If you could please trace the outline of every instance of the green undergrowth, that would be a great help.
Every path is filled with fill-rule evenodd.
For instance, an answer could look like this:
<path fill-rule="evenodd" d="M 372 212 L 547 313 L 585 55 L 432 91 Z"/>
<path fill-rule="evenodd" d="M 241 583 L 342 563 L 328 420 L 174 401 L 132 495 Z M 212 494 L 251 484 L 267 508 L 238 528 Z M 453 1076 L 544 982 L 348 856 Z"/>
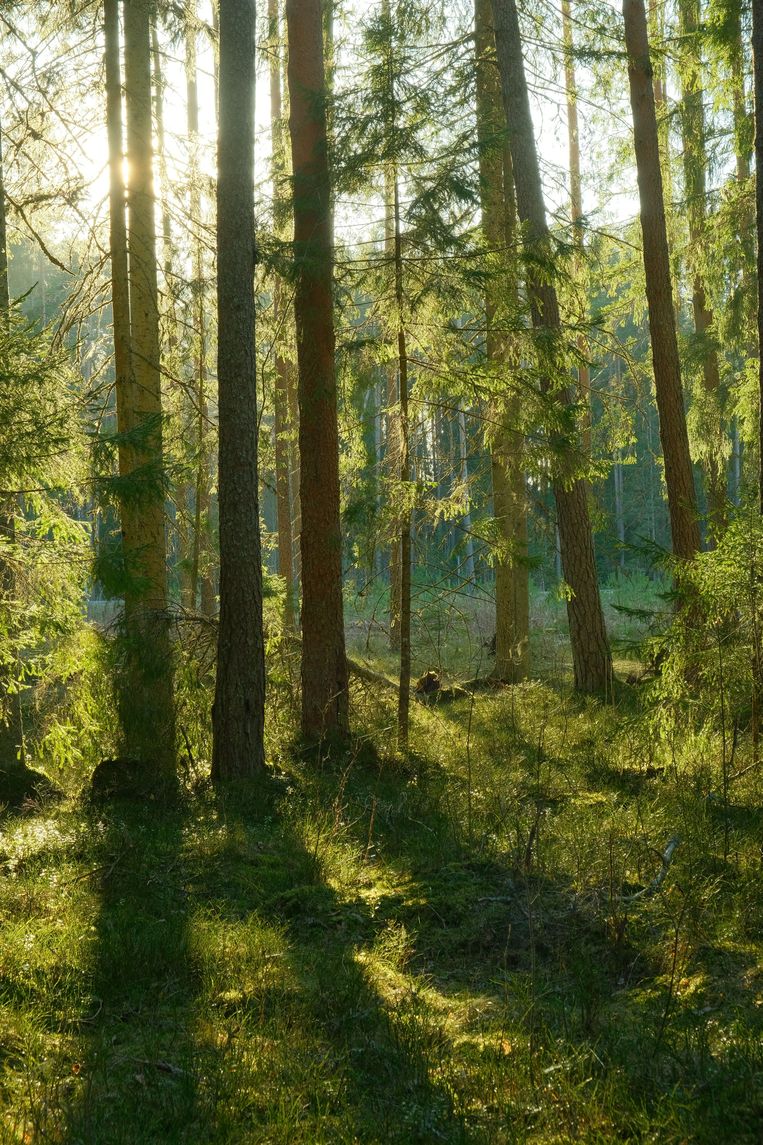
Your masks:
<path fill-rule="evenodd" d="M 758 1142 L 763 1131 L 763 885 L 761 877 L 761 777 L 740 739 L 731 783 L 722 781 L 722 744 L 714 735 L 681 735 L 640 712 L 637 698 L 613 708 L 531 683 L 497 693 L 415 709 L 411 758 L 401 763 L 391 752 L 394 718 L 389 696 L 356 685 L 355 708 L 366 734 L 347 755 L 322 760 L 271 734 L 272 775 L 260 791 L 231 789 L 217 795 L 198 781 L 172 809 L 146 804 L 39 803 L 0 823 L 0 1094 L 3 1142 L 129 1143 L 504 1142 Z"/>

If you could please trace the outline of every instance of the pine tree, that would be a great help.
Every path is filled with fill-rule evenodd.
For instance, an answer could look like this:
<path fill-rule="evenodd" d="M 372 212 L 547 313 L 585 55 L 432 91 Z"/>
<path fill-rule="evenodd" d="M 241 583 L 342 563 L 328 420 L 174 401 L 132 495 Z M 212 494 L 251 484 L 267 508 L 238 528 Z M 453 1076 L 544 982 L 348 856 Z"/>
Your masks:
<path fill-rule="evenodd" d="M 757 315 L 759 370 L 759 427 L 758 438 L 759 462 L 758 483 L 760 510 L 763 515 L 763 0 L 752 0 L 752 47 L 754 74 L 755 154 L 755 191 L 757 246 Z"/>
<path fill-rule="evenodd" d="M 290 364 L 278 344 L 285 337 L 285 328 L 291 317 L 282 276 L 276 272 L 273 287 L 273 320 L 277 341 L 275 352 L 274 422 L 278 549 L 278 571 L 285 584 L 285 623 L 290 629 L 296 625 L 297 595 L 294 568 L 292 522 L 292 497 L 289 447 L 294 428 L 290 423 L 289 392 L 291 384 Z M 273 187 L 273 211 L 276 234 L 282 237 L 282 188 L 285 178 L 282 130 L 281 68 L 279 48 L 280 38 L 279 0 L 268 0 L 270 59 L 271 171 Z"/>
<path fill-rule="evenodd" d="M 515 311 L 518 306 L 517 272 L 511 266 L 516 231 L 513 177 L 501 102 L 500 79 L 495 60 L 495 47 L 490 0 L 475 0 L 475 32 L 477 116 L 482 231 L 494 272 L 485 294 L 485 362 L 494 374 L 492 382 L 497 391 L 491 403 L 491 469 L 494 515 L 500 535 L 496 563 L 496 643 L 494 676 L 513 683 L 526 677 L 529 666 L 529 565 L 527 547 L 527 515 L 522 437 L 518 431 L 519 401 L 510 388 L 511 342 L 501 334 L 495 298 L 504 298 L 504 304 Z"/>
<path fill-rule="evenodd" d="M 215 781 L 255 777 L 264 767 L 264 720 L 265 674 L 262 608 L 262 575 L 258 499 L 257 410 L 255 348 L 254 126 L 255 22 L 254 0 L 222 0 L 220 11 L 220 45 L 217 214 L 218 388 L 219 428 L 218 488 L 220 547 L 220 612 L 213 731 L 212 777 Z"/>
<path fill-rule="evenodd" d="M 141 0 L 125 5 L 124 12 L 128 177 L 126 192 L 127 221 L 125 225 L 125 190 L 122 179 L 122 131 L 118 12 L 116 0 L 106 0 L 105 13 L 107 84 L 107 113 L 110 159 L 110 235 L 120 483 L 118 487 L 125 569 L 124 670 L 120 683 L 120 711 L 127 755 L 156 764 L 163 779 L 171 776 L 175 755 L 171 655 L 167 611 L 162 456 L 162 419 L 152 157 L 149 5 Z"/>
<path fill-rule="evenodd" d="M 332 285 L 333 265 L 330 180 L 328 162 L 321 0 L 286 0 L 289 55 L 288 73 L 293 184 L 295 273 L 296 277 L 295 312 L 297 331 L 300 470 L 302 610 L 302 731 L 308 738 L 317 739 L 326 733 L 348 735 L 349 703 L 343 615 L 338 454 L 337 399 Z"/>
<path fill-rule="evenodd" d="M 644 264 L 653 366 L 671 524 L 673 551 L 681 559 L 691 559 L 700 549 L 700 538 L 677 345 L 655 107 L 646 18 L 643 0 L 623 0 L 623 9 L 639 192 Z"/>

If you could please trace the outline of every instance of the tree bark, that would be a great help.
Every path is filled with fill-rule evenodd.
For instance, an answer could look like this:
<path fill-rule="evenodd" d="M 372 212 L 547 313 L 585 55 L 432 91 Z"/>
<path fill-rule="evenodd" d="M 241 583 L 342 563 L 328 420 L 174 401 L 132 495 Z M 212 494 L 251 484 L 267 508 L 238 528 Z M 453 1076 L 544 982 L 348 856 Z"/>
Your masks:
<path fill-rule="evenodd" d="M 491 401 L 491 473 L 494 516 L 499 533 L 495 570 L 496 648 L 493 675 L 500 680 L 513 683 L 525 678 L 529 670 L 529 567 L 527 545 L 527 516 L 522 438 L 516 427 L 520 415 L 519 400 L 511 388 L 509 377 L 513 356 L 510 340 L 502 335 L 496 321 L 496 298 L 506 297 L 510 309 L 518 306 L 518 281 L 511 267 L 516 241 L 516 210 L 511 159 L 506 138 L 505 118 L 501 106 L 500 79 L 495 59 L 495 41 L 490 0 L 475 0 L 475 36 L 477 115 L 482 228 L 487 250 L 493 265 L 497 290 L 491 286 L 484 295 L 486 366 L 501 382 Z"/>
<path fill-rule="evenodd" d="M 254 271 L 255 267 L 254 154 L 255 16 L 254 0 L 220 0 L 220 44 L 217 212 L 218 391 L 219 423 L 218 486 L 220 555 L 220 608 L 216 686 L 213 713 L 212 779 L 255 778 L 264 768 L 264 719 L 265 673 L 262 613 L 262 574 L 258 497 Z"/>
<path fill-rule="evenodd" d="M 289 421 L 288 389 L 289 385 L 288 364 L 279 347 L 289 315 L 282 278 L 276 273 L 273 291 L 273 320 L 276 333 L 274 409 L 275 465 L 276 487 L 278 551 L 278 571 L 285 583 L 285 599 L 284 618 L 287 629 L 296 628 L 296 588 L 294 576 L 292 525 L 292 505 L 289 458 L 289 442 L 292 431 Z M 280 58 L 278 48 L 280 40 L 278 0 L 268 0 L 270 59 L 271 165 L 274 223 L 277 235 L 281 233 L 282 191 L 285 174 L 283 158 L 281 80 Z"/>
<path fill-rule="evenodd" d="M 330 184 L 328 163 L 321 11 L 320 0 L 286 0 L 289 54 L 288 81 L 290 97 L 290 127 L 294 196 L 295 309 L 299 376 L 299 412 L 302 602 L 302 730 L 307 738 L 317 739 L 327 733 L 346 737 L 349 731 L 348 686 L 343 619 L 337 407 L 332 285 L 333 279 Z"/>
<path fill-rule="evenodd" d="M 474 591 L 476 578 L 473 540 L 472 533 L 471 500 L 469 488 L 470 482 L 468 464 L 468 440 L 465 413 L 460 402 L 457 413 L 458 429 L 459 455 L 459 477 L 463 492 L 464 513 L 462 518 L 464 534 L 465 557 L 463 562 L 464 570 L 465 591 L 470 594 Z"/>
<path fill-rule="evenodd" d="M 397 328 L 398 370 L 398 450 L 400 491 L 403 502 L 400 513 L 400 536 L 399 540 L 400 570 L 399 630 L 400 640 L 400 678 L 398 712 L 398 748 L 404 752 L 408 746 L 411 666 L 411 538 L 412 512 L 409 492 L 411 480 L 410 449 L 409 396 L 407 338 L 404 317 L 404 296 L 400 194 L 397 171 L 393 169 L 394 246 L 395 293 Z"/>
<path fill-rule="evenodd" d="M 23 719 L 19 692 L 15 688 L 11 670 L 5 669 L 0 676 L 0 770 L 22 769 L 24 765 Z M 10 298 L 8 270 L 5 185 L 4 179 L 2 127 L 0 123 L 0 322 L 5 330 L 9 330 L 10 308 Z M 12 555 L 10 560 L 0 547 L 0 606 L 7 612 L 6 633 L 12 633 L 14 626 L 12 616 L 15 611 L 16 578 Z M 16 540 L 16 499 L 11 496 L 5 495 L 0 498 L 0 537 L 12 549 Z"/>
<path fill-rule="evenodd" d="M 120 683 L 120 713 L 127 755 L 156 764 L 159 780 L 171 782 L 174 774 L 175 744 L 172 668 L 167 609 L 158 295 L 154 211 L 149 3 L 143 0 L 124 4 L 124 76 L 128 165 L 126 230 L 124 187 L 122 181 L 121 109 L 117 7 L 109 0 L 106 9 L 106 24 L 111 185 L 110 194 L 115 357 L 121 489 L 121 525 L 126 576 L 124 627 L 124 673 Z"/>
<path fill-rule="evenodd" d="M 194 380 L 192 410 L 196 433 L 196 475 L 192 492 L 193 506 L 193 529 L 190 559 L 189 594 L 191 607 L 196 609 L 198 600 L 202 614 L 209 616 L 215 612 L 215 596 L 212 575 L 210 524 L 211 485 L 213 477 L 209 443 L 209 414 L 207 396 L 207 299 L 202 232 L 202 195 L 199 165 L 199 116 L 197 70 L 197 41 L 198 29 L 196 0 L 186 0 L 186 49 L 185 64 L 187 119 L 189 150 L 189 215 L 191 234 L 192 284 L 192 311 L 191 320 Z"/>
<path fill-rule="evenodd" d="M 385 366 L 386 390 L 385 440 L 386 444 L 386 473 L 393 483 L 400 471 L 399 444 L 400 439 L 399 416 L 398 370 L 392 361 Z M 400 653 L 401 561 L 399 537 L 397 531 L 390 544 L 389 561 L 389 612 L 388 617 L 389 647 L 391 652 Z M 384 170 L 385 250 L 385 258 L 389 266 L 395 266 L 395 177 L 392 165 L 385 162 Z M 381 10 L 382 18 L 388 23 L 388 34 L 391 34 L 391 13 L 390 0 L 382 0 Z"/>
<path fill-rule="evenodd" d="M 569 421 L 572 401 L 561 356 L 561 322 L 556 289 L 542 268 L 550 256 L 548 229 L 528 95 L 517 12 L 514 0 L 492 0 L 498 60 L 515 182 L 518 215 L 523 227 L 523 241 L 528 254 L 527 285 L 533 325 L 539 336 L 538 343 L 544 373 L 543 388 L 559 404 L 561 417 Z M 610 687 L 612 668 L 597 579 L 592 535 L 585 482 L 574 474 L 576 442 L 557 434 L 554 488 L 564 577 L 570 589 L 567 605 L 576 689 L 586 692 L 604 692 Z"/>
<path fill-rule="evenodd" d="M 752 48 L 754 73 L 755 149 L 755 192 L 757 247 L 757 314 L 759 373 L 759 477 L 758 482 L 760 511 L 763 515 L 763 0 L 752 0 Z"/>
<path fill-rule="evenodd" d="M 575 258 L 574 270 L 576 279 L 582 279 L 585 262 L 585 248 L 583 222 L 582 187 L 576 77 L 574 58 L 574 43 L 570 0 L 563 0 L 561 5 L 565 62 L 565 81 L 570 182 L 570 202 Z M 582 330 L 577 339 L 579 362 L 577 367 L 579 400 L 582 408 L 582 445 L 585 455 L 590 458 L 592 448 L 590 368 L 588 364 L 588 339 Z"/>
<path fill-rule="evenodd" d="M 680 559 L 691 559 L 700 549 L 700 539 L 677 344 L 653 86 L 644 0 L 623 0 L 623 9 L 638 180 L 644 263 L 654 377 L 667 489 L 673 551 Z"/>

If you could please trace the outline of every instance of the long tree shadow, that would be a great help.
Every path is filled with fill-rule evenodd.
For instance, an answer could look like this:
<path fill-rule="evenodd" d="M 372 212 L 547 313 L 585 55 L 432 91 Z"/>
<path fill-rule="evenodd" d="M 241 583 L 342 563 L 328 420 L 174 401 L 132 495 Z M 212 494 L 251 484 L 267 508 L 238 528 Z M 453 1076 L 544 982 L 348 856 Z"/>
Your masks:
<path fill-rule="evenodd" d="M 77 1094 L 65 1110 L 64 1141 L 103 1143 L 202 1141 L 205 1137 L 194 1133 L 198 1069 L 194 1045 L 192 1012 L 197 988 L 189 955 L 187 896 L 183 887 L 182 856 L 183 817 L 180 809 L 123 802 L 91 809 L 91 859 L 96 863 L 89 876 L 100 893 L 99 911 L 93 926 L 93 959 L 89 971 L 93 1013 L 82 1026 Z"/>
<path fill-rule="evenodd" d="M 425 763 L 405 773 L 393 765 L 349 759 L 324 770 L 312 766 L 250 793 L 231 790 L 178 811 L 124 807 L 93 815 L 95 871 L 102 895 L 93 941 L 92 1002 L 83 1031 L 79 1093 L 66 1109 L 65 1141 L 109 1142 L 456 1142 L 522 1139 L 523 1132 L 548 1133 L 555 1124 L 574 1137 L 589 1080 L 652 1116 L 679 1086 L 708 1099 L 683 1105 L 682 1128 L 704 1142 L 729 1113 L 723 1092 L 737 1093 L 734 1071 L 749 1077 L 757 1056 L 696 1059 L 703 1029 L 709 1038 L 716 1010 L 687 1006 L 677 995 L 686 960 L 667 973 L 650 960 L 656 937 L 652 921 L 646 945 L 625 911 L 580 902 L 560 870 L 543 870 L 531 845 L 503 853 L 473 836 L 451 806 L 452 777 Z"/>
<path fill-rule="evenodd" d="M 700 950 L 692 950 L 691 923 L 682 909 L 675 917 L 647 897 L 628 902 L 634 888 L 601 887 L 597 895 L 581 900 L 560 870 L 552 872 L 537 866 L 531 850 L 505 856 L 476 845 L 453 822 L 442 804 L 448 781 L 434 770 L 410 785 L 361 773 L 343 788 L 348 829 L 358 849 L 368 851 L 370 837 L 381 861 L 396 873 L 398 886 L 375 903 L 373 923 L 378 934 L 385 924 L 402 925 L 411 937 L 410 970 L 445 995 L 478 1000 L 486 1019 L 475 1023 L 485 1048 L 507 1024 L 528 1040 L 525 1059 L 515 1046 L 511 1063 L 499 1056 L 493 1075 L 497 1099 L 490 1113 L 491 1133 L 521 1133 L 521 1111 L 513 1107 L 513 1086 L 524 1069 L 527 1091 L 537 1094 L 539 1076 L 579 1063 L 580 1080 L 571 1073 L 569 1087 L 548 1098 L 548 1130 L 557 1118 L 575 1136 L 580 1115 L 576 1090 L 593 1077 L 613 1105 L 641 1108 L 646 1126 L 651 1118 L 674 1117 L 681 1131 L 708 1145 L 733 1124 L 740 1140 L 752 1140 L 760 1128 L 762 1103 L 750 1100 L 750 1079 L 760 1067 L 760 1017 L 752 1008 L 742 1020 L 735 1004 L 723 1015 L 723 979 L 706 987 L 706 996 L 683 996 L 689 976 L 705 962 Z M 732 1029 L 744 1031 L 737 1050 L 727 1050 Z M 663 950 L 673 958 L 661 956 L 654 938 L 664 930 Z M 674 1105 L 676 1088 L 693 1099 Z"/>
<path fill-rule="evenodd" d="M 279 1038 L 285 1043 L 270 1064 L 276 1075 L 248 1110 L 252 1128 L 269 1124 L 268 1140 L 300 1141 L 347 1140 L 363 1142 L 461 1142 L 484 1139 L 468 1132 L 454 1106 L 453 1095 L 437 1076 L 448 1047 L 441 1033 L 416 1014 L 410 1003 L 398 1010 L 392 997 L 383 997 L 373 975 L 371 953 L 385 922 L 377 923 L 366 899 L 347 896 L 327 878 L 321 859 L 320 839 L 310 848 L 300 822 L 286 815 L 278 830 L 262 834 L 236 800 L 222 799 L 220 806 L 231 848 L 227 864 L 197 869 L 193 896 L 206 900 L 215 916 L 239 927 L 254 919 L 264 932 L 282 937 L 284 957 L 274 974 L 254 976 L 231 996 L 223 992 L 219 1004 L 229 1030 L 235 1030 L 238 1041 L 263 1042 Z M 297 1122 L 289 1122 L 293 1111 L 283 1109 L 301 1093 Z M 240 859 L 249 852 L 258 870 L 247 872 Z"/>

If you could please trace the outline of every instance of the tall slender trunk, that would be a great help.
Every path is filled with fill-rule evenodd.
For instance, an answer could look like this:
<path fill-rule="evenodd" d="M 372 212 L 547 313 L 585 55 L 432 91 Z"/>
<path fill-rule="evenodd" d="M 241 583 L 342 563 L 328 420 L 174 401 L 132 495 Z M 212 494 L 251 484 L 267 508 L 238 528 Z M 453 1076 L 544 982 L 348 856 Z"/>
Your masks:
<path fill-rule="evenodd" d="M 565 61 L 565 81 L 570 182 L 570 203 L 575 253 L 574 272 L 577 281 L 582 281 L 585 263 L 585 247 L 583 223 L 582 184 L 580 154 L 577 89 L 574 58 L 574 42 L 570 0 L 563 0 L 561 4 Z M 581 430 L 582 447 L 587 457 L 591 455 L 592 442 L 591 425 L 591 394 L 588 339 L 582 330 L 578 335 L 577 342 L 579 361 L 577 369 L 579 398 L 582 409 Z"/>
<path fill-rule="evenodd" d="M 681 125 L 682 129 L 684 180 L 689 240 L 689 265 L 692 276 L 692 308 L 695 334 L 701 358 L 708 417 L 703 434 L 703 466 L 707 493 L 710 540 L 715 540 L 725 527 L 727 518 L 726 504 L 725 441 L 719 364 L 713 329 L 713 314 L 707 300 L 705 285 L 700 268 L 707 243 L 706 228 L 706 139 L 701 72 L 702 63 L 698 40 L 700 25 L 700 0 L 680 0 L 679 9 L 683 52 Z"/>
<path fill-rule="evenodd" d="M 179 326 L 173 266 L 174 251 L 169 203 L 169 183 L 166 156 L 166 139 L 164 113 L 164 82 L 156 13 L 151 21 L 151 48 L 154 120 L 157 146 L 156 165 L 159 177 L 160 194 L 162 293 L 160 293 L 160 334 L 170 357 L 177 348 Z M 195 607 L 195 593 L 190 553 L 193 545 L 191 525 L 193 510 L 193 492 L 186 487 L 179 490 L 178 503 L 170 527 L 174 534 L 178 558 L 178 571 L 181 606 L 190 609 Z M 176 362 L 172 362 L 171 372 Z"/>
<path fill-rule="evenodd" d="M 400 469 L 399 444 L 400 438 L 399 415 L 398 370 L 393 362 L 389 362 L 385 368 L 386 382 L 386 472 L 394 483 Z M 397 532 L 390 543 L 389 562 L 389 613 L 388 626 L 390 651 L 400 653 L 401 561 L 399 538 Z M 384 166 L 385 258 L 388 266 L 395 266 L 395 176 L 393 166 L 387 162 Z M 391 13 L 390 0 L 382 0 L 381 13 L 388 26 L 388 34 L 391 35 Z"/>
<path fill-rule="evenodd" d="M 291 515 L 292 555 L 294 577 L 295 623 L 300 625 L 300 615 L 301 551 L 300 547 L 301 523 L 299 433 L 298 366 L 288 358 L 285 363 L 286 404 L 289 433 L 287 438 Z M 281 123 L 287 125 L 289 98 L 287 68 L 288 52 L 282 52 L 280 69 Z M 287 200 L 284 196 L 284 201 L 277 204 L 289 218 L 289 237 L 293 238 L 292 202 L 290 194 Z M 287 132 L 282 128 L 282 149 L 284 172 L 290 173 L 290 153 L 287 143 Z M 294 326 L 293 298 L 289 302 L 291 332 Z"/>
<path fill-rule="evenodd" d="M 220 555 L 220 611 L 215 699 L 213 711 L 212 779 L 254 778 L 264 767 L 264 719 L 265 673 L 262 610 L 262 570 L 259 525 L 257 450 L 258 419 L 256 386 L 254 273 L 255 261 L 254 164 L 255 0 L 223 0 L 220 12 L 220 90 L 217 199 L 219 455 L 218 480 Z"/>
<path fill-rule="evenodd" d="M 299 375 L 299 413 L 302 595 L 302 731 L 308 738 L 318 738 L 326 732 L 346 736 L 349 729 L 349 705 L 343 617 L 337 407 L 333 313 L 333 260 L 321 13 L 320 0 L 286 0 L 289 55 L 290 128 L 294 195 L 294 248 L 296 268 L 295 310 Z"/>
<path fill-rule="evenodd" d="M 166 140 L 164 116 L 164 83 L 157 27 L 155 18 L 151 23 L 151 46 L 154 117 L 156 128 L 157 152 L 157 166 L 159 175 L 161 228 L 162 238 L 162 270 L 166 312 L 169 316 L 169 320 L 166 324 L 166 336 L 168 348 L 173 349 L 177 341 L 177 316 L 175 312 L 175 293 L 174 289 L 172 228 L 168 198 L 169 184 L 166 157 Z"/>
<path fill-rule="evenodd" d="M 20 695 L 13 685 L 12 671 L 5 667 L 0 675 L 0 770 L 22 767 L 24 759 L 23 722 Z M 3 131 L 0 123 L 0 323 L 7 334 L 10 323 L 10 297 L 8 271 L 5 186 L 3 158 Z M 7 557 L 0 546 L 0 607 L 5 615 L 2 620 L 6 634 L 10 635 L 15 627 L 12 618 L 15 611 L 16 579 L 12 553 Z M 16 498 L 10 494 L 2 494 L 0 498 L 0 539 L 12 549 L 16 540 Z"/>
<path fill-rule="evenodd" d="M 403 752 L 408 745 L 411 665 L 411 536 L 412 514 L 409 493 L 411 479 L 410 456 L 409 393 L 407 339 L 404 318 L 404 295 L 401 212 L 398 174 L 393 170 L 394 236 L 394 269 L 398 362 L 398 432 L 397 454 L 399 462 L 399 480 L 403 502 L 400 513 L 400 604 L 399 621 L 400 643 L 400 668 L 398 714 L 398 747 Z"/>
<path fill-rule="evenodd" d="M 644 0 L 623 0 L 623 10 L 639 192 L 644 264 L 653 366 L 667 489 L 673 551 L 681 559 L 690 559 L 701 547 L 677 344 L 654 96 Z"/>
<path fill-rule="evenodd" d="M 622 450 L 617 448 L 614 455 L 613 474 L 616 530 L 619 548 L 618 564 L 622 570 L 625 565 L 625 548 L 624 493 L 622 456 Z"/>
<path fill-rule="evenodd" d="M 482 231 L 495 273 L 497 289 L 489 288 L 484 295 L 485 353 L 487 368 L 496 374 L 496 392 L 491 400 L 491 477 L 493 496 L 493 514 L 500 534 L 495 563 L 496 651 L 493 673 L 498 679 L 513 683 L 526 677 L 529 667 L 529 567 L 527 548 L 527 517 L 522 437 L 515 427 L 520 415 L 519 400 L 507 382 L 514 357 L 509 337 L 502 335 L 496 319 L 496 298 L 505 297 L 508 308 L 515 311 L 518 305 L 518 278 L 511 265 L 516 239 L 516 210 L 510 152 L 507 145 L 505 119 L 501 105 L 500 79 L 494 56 L 495 44 L 490 0 L 475 0 L 475 36 L 477 115 Z"/>
<path fill-rule="evenodd" d="M 462 519 L 463 524 L 465 556 L 463 564 L 466 592 L 471 594 L 475 585 L 475 571 L 474 548 L 472 533 L 471 500 L 469 488 L 470 483 L 468 463 L 468 441 L 465 414 L 460 402 L 457 415 L 458 425 L 459 457 L 459 480 L 464 491 L 463 496 L 464 511 Z"/>
<path fill-rule="evenodd" d="M 754 71 L 755 151 L 755 192 L 757 247 L 757 314 L 759 373 L 759 432 L 758 436 L 759 458 L 759 491 L 760 511 L 763 515 L 763 0 L 752 0 L 752 50 Z"/>
<path fill-rule="evenodd" d="M 528 264 L 527 283 L 533 326 L 539 332 L 538 345 L 543 372 L 543 389 L 566 412 L 573 402 L 564 378 L 561 321 L 556 290 L 546 273 L 538 272 L 550 255 L 549 235 L 533 129 L 515 0 L 493 0 L 496 42 L 516 190 L 517 208 L 526 248 L 534 257 Z M 573 442 L 566 437 L 552 442 L 557 457 L 554 487 L 564 577 L 571 590 L 567 604 L 575 684 L 578 691 L 603 692 L 610 686 L 612 666 L 599 592 L 585 481 L 574 475 L 574 460 L 577 450 L 573 434 Z"/>
<path fill-rule="evenodd" d="M 108 3 L 106 23 L 110 77 L 108 101 L 111 173 L 112 279 L 114 308 L 118 430 L 131 436 L 120 445 L 120 470 L 124 491 L 121 499 L 123 548 L 127 575 L 125 594 L 125 675 L 121 683 L 120 710 L 127 754 L 156 763 L 161 778 L 171 780 L 175 759 L 172 671 L 167 604 L 159 324 L 153 177 L 150 36 L 150 6 L 147 0 L 132 0 L 124 5 L 124 77 L 128 163 L 126 247 L 124 221 L 124 190 L 121 177 L 121 116 L 117 6 Z"/>
<path fill-rule="evenodd" d="M 289 460 L 289 441 L 291 433 L 288 402 L 288 363 L 279 348 L 289 316 L 289 310 L 281 277 L 276 273 L 273 291 L 273 318 L 276 342 L 275 357 L 274 418 L 278 553 L 278 571 L 285 584 L 285 600 L 284 618 L 287 629 L 296 626 L 296 593 L 295 589 L 292 536 L 292 505 Z M 270 57 L 271 169 L 273 192 L 273 209 L 276 233 L 282 236 L 282 191 L 285 174 L 283 156 L 279 5 L 277 0 L 268 0 Z"/>
<path fill-rule="evenodd" d="M 396 478 L 400 469 L 399 445 L 400 439 L 399 412 L 399 371 L 392 362 L 386 365 L 386 469 L 391 478 Z M 399 537 L 396 533 L 390 544 L 389 563 L 389 646 L 391 651 L 400 652 L 401 560 Z M 384 172 L 385 214 L 385 258 L 394 266 L 395 256 L 394 189 L 394 177 L 388 164 Z"/>
<path fill-rule="evenodd" d="M 199 114 L 197 72 L 197 0 L 187 0 L 186 10 L 185 65 L 187 122 L 189 150 L 189 215 L 191 235 L 191 277 L 192 311 L 191 315 L 193 358 L 192 414 L 195 431 L 196 473 L 192 492 L 193 510 L 193 526 L 190 560 L 189 593 L 192 609 L 197 607 L 197 597 L 203 615 L 212 615 L 214 611 L 214 587 L 212 580 L 209 512 L 211 499 L 210 490 L 212 479 L 208 430 L 209 418 L 207 395 L 207 305 L 202 226 L 202 194 L 199 164 Z"/>
<path fill-rule="evenodd" d="M 110 178 L 109 206 L 111 278 L 111 289 L 118 444 L 118 466 L 122 484 L 136 466 L 134 445 L 130 436 L 135 416 L 135 401 L 131 362 L 129 281 L 123 169 L 124 147 L 122 113 L 122 80 L 120 59 L 119 0 L 104 0 L 105 61 L 106 77 L 107 124 Z M 134 547 L 136 505 L 129 496 L 120 495 L 120 518 L 125 555 Z"/>
<path fill-rule="evenodd" d="M 667 94 L 666 61 L 662 52 L 656 52 L 652 64 L 652 81 L 654 96 L 661 170 L 662 174 L 664 198 L 668 203 L 672 203 L 672 186 L 670 154 L 670 111 Z M 665 14 L 666 0 L 650 0 L 648 17 L 649 21 L 648 33 L 651 40 L 661 46 L 665 43 Z"/>

